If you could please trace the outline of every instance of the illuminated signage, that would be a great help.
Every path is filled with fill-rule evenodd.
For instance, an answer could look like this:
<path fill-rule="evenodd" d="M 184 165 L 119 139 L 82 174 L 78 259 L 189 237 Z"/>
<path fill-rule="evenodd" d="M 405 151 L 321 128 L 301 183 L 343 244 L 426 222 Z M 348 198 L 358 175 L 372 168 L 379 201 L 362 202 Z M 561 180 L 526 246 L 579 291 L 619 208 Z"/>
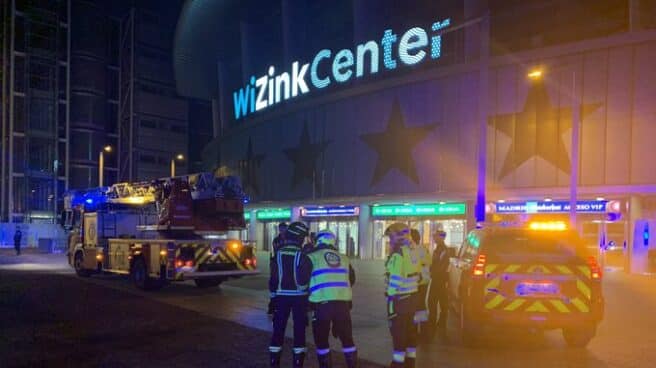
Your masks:
<path fill-rule="evenodd" d="M 247 222 L 248 221 L 251 219 L 251 213 L 249 211 L 245 211 L 247 212 L 244 212 L 244 218 Z"/>
<path fill-rule="evenodd" d="M 565 213 L 570 211 L 570 203 L 567 201 L 531 201 L 527 202 L 521 202 L 499 203 L 496 204 L 496 213 Z M 576 207 L 576 212 L 587 213 L 601 213 L 606 212 L 607 201 L 578 201 Z"/>
<path fill-rule="evenodd" d="M 291 209 L 286 208 L 284 209 L 262 209 L 256 211 L 256 220 L 274 220 L 291 219 Z"/>
<path fill-rule="evenodd" d="M 344 216 L 358 216 L 360 210 L 358 206 L 320 206 L 316 207 L 305 207 L 300 209 L 301 216 L 306 217 L 321 217 Z"/>
<path fill-rule="evenodd" d="M 334 83 L 339 84 L 364 77 L 366 68 L 369 75 L 379 73 L 382 53 L 382 62 L 385 70 L 395 70 L 399 65 L 410 66 L 421 63 L 428 59 L 434 60 L 440 58 L 442 42 L 440 31 L 451 25 L 450 18 L 432 23 L 429 31 L 421 27 L 412 27 L 399 37 L 392 29 L 385 30 L 379 42 L 372 40 L 356 45 L 354 49 L 344 49 L 334 52 L 330 49 L 323 49 L 318 52 L 310 63 L 302 64 L 298 61 L 292 62 L 291 69 L 277 74 L 275 67 L 270 65 L 265 75 L 259 77 L 251 76 L 245 86 L 233 92 L 234 115 L 236 120 L 298 96 L 308 94 L 313 89 L 323 89 Z M 310 83 L 306 80 L 309 73 Z"/>
<path fill-rule="evenodd" d="M 381 205 L 372 207 L 372 215 L 381 217 L 390 216 L 438 216 L 461 215 L 466 214 L 466 203 L 445 203 L 443 204 L 420 204 L 398 205 Z"/>

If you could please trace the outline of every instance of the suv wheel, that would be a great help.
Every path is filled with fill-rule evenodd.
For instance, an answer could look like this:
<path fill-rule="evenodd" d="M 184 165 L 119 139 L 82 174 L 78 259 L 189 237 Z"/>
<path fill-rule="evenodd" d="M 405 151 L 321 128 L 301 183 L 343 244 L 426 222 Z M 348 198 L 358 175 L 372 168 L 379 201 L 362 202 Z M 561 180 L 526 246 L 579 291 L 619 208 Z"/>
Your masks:
<path fill-rule="evenodd" d="M 593 326 L 586 326 L 571 328 L 563 328 L 562 332 L 565 340 L 568 346 L 575 348 L 583 348 L 587 346 L 592 339 L 596 334 L 596 326 L 592 325 Z"/>

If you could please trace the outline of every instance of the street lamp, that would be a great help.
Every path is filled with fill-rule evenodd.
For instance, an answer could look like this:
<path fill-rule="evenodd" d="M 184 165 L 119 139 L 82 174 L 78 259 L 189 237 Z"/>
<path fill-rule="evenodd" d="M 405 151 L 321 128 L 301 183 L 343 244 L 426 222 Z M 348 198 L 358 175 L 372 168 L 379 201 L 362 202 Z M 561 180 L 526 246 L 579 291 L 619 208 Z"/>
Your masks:
<path fill-rule="evenodd" d="M 571 227 L 576 229 L 577 211 L 577 192 L 578 178 L 579 156 L 579 138 L 581 101 L 580 103 L 576 89 L 576 72 L 572 70 L 572 87 L 571 96 L 572 122 L 571 145 L 570 176 L 570 212 L 569 212 Z M 544 73 L 542 69 L 532 69 L 527 75 L 528 78 L 532 80 L 540 80 L 544 77 Z"/>
<path fill-rule="evenodd" d="M 107 145 L 103 147 L 103 148 L 99 153 L 99 187 L 103 187 L 104 169 L 104 152 L 111 153 L 113 150 L 112 146 L 108 145 Z"/>
<path fill-rule="evenodd" d="M 172 158 L 170 163 L 171 173 L 171 177 L 175 177 L 176 165 L 176 161 L 183 161 L 185 158 L 183 154 L 177 154 L 176 156 Z"/>

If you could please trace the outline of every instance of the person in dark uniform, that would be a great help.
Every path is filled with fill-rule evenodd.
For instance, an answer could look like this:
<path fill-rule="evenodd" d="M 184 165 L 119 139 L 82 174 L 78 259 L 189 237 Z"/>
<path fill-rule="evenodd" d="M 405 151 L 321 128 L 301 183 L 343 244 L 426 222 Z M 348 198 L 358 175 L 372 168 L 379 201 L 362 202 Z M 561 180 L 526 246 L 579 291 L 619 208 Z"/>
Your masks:
<path fill-rule="evenodd" d="M 300 283 L 309 282 L 309 300 L 313 307 L 314 314 L 312 321 L 313 333 L 317 352 L 317 356 L 320 368 L 332 368 L 332 362 L 329 343 L 329 337 L 332 325 L 333 335 L 340 339 L 347 367 L 352 368 L 357 367 L 357 350 L 353 340 L 351 319 L 350 312 L 352 304 L 352 287 L 355 282 L 355 273 L 347 256 L 340 254 L 336 248 L 336 236 L 328 230 L 322 230 L 316 235 L 315 248 L 301 262 L 299 269 L 299 279 Z"/>
<path fill-rule="evenodd" d="M 440 337 L 446 337 L 446 324 L 448 316 L 448 291 L 447 287 L 448 275 L 448 268 L 450 255 L 448 248 L 445 243 L 446 233 L 441 230 L 437 230 L 434 235 L 434 239 L 436 246 L 432 256 L 431 275 L 431 281 L 429 293 L 429 325 L 433 328 L 437 327 Z M 439 320 L 438 317 L 438 305 L 439 307 Z"/>
<path fill-rule="evenodd" d="M 307 283 L 301 283 L 297 275 L 297 269 L 303 257 L 301 247 L 308 234 L 308 228 L 303 222 L 293 222 L 287 229 L 285 239 L 281 246 L 271 260 L 270 269 L 269 289 L 272 294 L 273 308 L 273 332 L 269 349 L 271 367 L 280 367 L 280 360 L 285 334 L 285 330 L 290 313 L 293 317 L 294 340 L 293 355 L 293 367 L 303 367 L 306 352 L 305 339 L 305 331 L 307 316 Z"/>
<path fill-rule="evenodd" d="M 278 235 L 273 239 L 272 246 L 270 256 L 270 260 L 273 260 L 278 249 L 284 244 L 285 236 L 288 226 L 287 222 L 282 222 L 278 224 Z M 268 309 L 267 314 L 272 316 L 274 312 L 273 307 L 274 305 L 273 301 L 273 297 L 271 297 L 268 305 Z"/>
<path fill-rule="evenodd" d="M 284 244 L 286 233 L 288 228 L 288 224 L 286 222 L 282 222 L 278 224 L 278 234 L 274 239 L 272 245 L 272 257 L 273 257 L 276 251 Z"/>
<path fill-rule="evenodd" d="M 14 236 L 14 245 L 16 253 L 17 256 L 21 254 L 21 247 L 22 233 L 19 227 L 17 227 Z"/>

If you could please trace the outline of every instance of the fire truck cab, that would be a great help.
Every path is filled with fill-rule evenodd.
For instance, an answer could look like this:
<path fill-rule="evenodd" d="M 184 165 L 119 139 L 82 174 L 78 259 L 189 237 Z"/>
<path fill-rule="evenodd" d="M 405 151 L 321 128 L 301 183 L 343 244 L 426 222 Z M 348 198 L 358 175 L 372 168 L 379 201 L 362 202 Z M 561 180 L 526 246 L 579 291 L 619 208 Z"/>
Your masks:
<path fill-rule="evenodd" d="M 68 232 L 68 261 L 79 276 L 87 277 L 95 273 L 109 273 L 129 275 L 137 287 L 144 289 L 156 289 L 172 281 L 194 280 L 198 288 L 217 286 L 227 279 L 257 274 L 257 262 L 253 245 L 228 237 L 228 231 L 245 228 L 243 204 L 246 197 L 236 177 L 215 177 L 211 172 L 191 175 L 158 179 L 150 182 L 130 183 L 121 183 L 106 187 L 70 192 L 66 194 L 62 224 Z"/>

